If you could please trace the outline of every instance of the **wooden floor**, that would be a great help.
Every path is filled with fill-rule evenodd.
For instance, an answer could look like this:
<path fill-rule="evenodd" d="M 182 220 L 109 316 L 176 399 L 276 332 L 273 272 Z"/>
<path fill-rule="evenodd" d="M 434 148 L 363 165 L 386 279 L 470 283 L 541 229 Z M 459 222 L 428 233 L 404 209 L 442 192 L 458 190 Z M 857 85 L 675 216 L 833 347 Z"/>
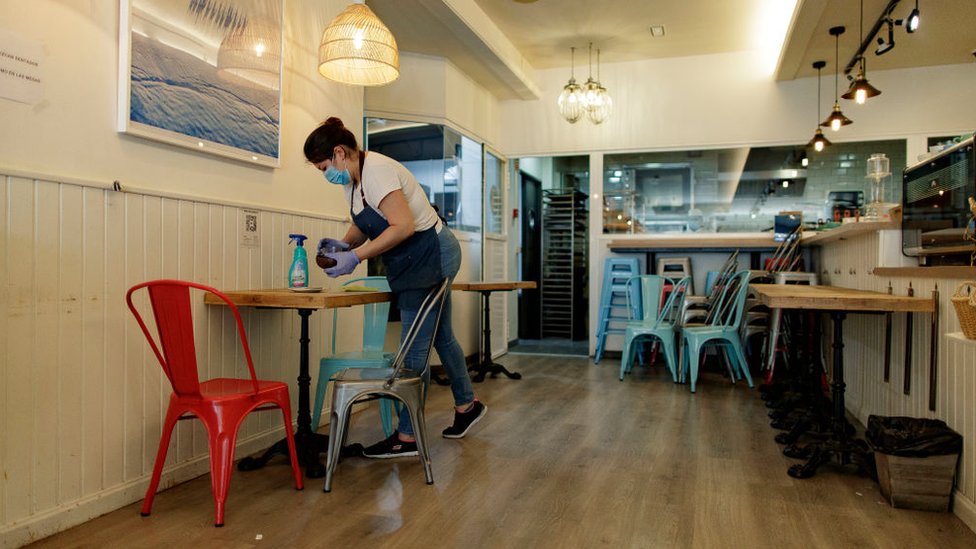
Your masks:
<path fill-rule="evenodd" d="M 794 480 L 785 474 L 792 460 L 782 457 L 758 393 L 742 385 L 730 386 L 720 374 L 703 374 L 696 396 L 685 386 L 673 385 L 663 372 L 637 368 L 623 383 L 617 380 L 616 360 L 595 367 L 590 359 L 507 355 L 501 362 L 525 375 L 521 381 L 490 379 L 475 386 L 490 412 L 464 440 L 445 440 L 438 435 L 451 420 L 450 395 L 445 387 L 434 387 L 428 407 L 435 485 L 426 486 L 418 458 L 387 460 L 347 459 L 340 464 L 331 494 L 321 492 L 321 480 L 309 479 L 303 493 L 290 487 L 289 469 L 281 458 L 263 471 L 233 474 L 224 528 L 215 528 L 208 475 L 158 494 L 151 518 L 140 518 L 137 503 L 35 544 L 40 547 L 455 547 L 460 548 L 679 547 L 976 547 L 976 535 L 952 514 L 896 510 L 882 500 L 876 482 L 830 467 L 809 480 Z M 381 435 L 372 409 L 355 417 L 349 441 L 373 442 Z"/>

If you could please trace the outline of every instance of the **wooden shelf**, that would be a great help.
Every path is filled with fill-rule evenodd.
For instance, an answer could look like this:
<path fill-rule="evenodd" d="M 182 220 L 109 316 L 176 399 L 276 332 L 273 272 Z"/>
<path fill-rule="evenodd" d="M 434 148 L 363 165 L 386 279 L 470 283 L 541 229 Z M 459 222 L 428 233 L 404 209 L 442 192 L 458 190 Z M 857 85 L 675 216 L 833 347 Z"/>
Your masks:
<path fill-rule="evenodd" d="M 900 223 L 896 221 L 861 221 L 859 222 L 847 223 L 833 229 L 823 231 L 805 232 L 800 244 L 809 245 L 819 245 L 840 240 L 845 240 L 850 238 L 883 230 L 887 230 L 900 229 Z"/>
<path fill-rule="evenodd" d="M 608 247 L 612 250 L 650 250 L 673 249 L 706 249 L 721 248 L 726 249 L 742 248 L 746 249 L 750 248 L 773 249 L 779 244 L 773 240 L 773 233 L 663 233 L 650 236 L 643 236 L 639 238 L 614 239 L 608 242 Z"/>
<path fill-rule="evenodd" d="M 773 233 L 667 233 L 635 238 L 620 238 L 609 241 L 607 245 L 609 249 L 616 251 L 635 250 L 694 249 L 775 249 L 780 243 L 773 240 Z M 861 221 L 846 224 L 825 231 L 805 231 L 801 238 L 801 245 L 820 245 L 885 230 L 900 229 L 899 221 Z"/>
<path fill-rule="evenodd" d="M 933 266 L 929 267 L 876 267 L 872 273 L 876 276 L 919 278 L 964 279 L 976 279 L 976 267 L 968 266 Z"/>

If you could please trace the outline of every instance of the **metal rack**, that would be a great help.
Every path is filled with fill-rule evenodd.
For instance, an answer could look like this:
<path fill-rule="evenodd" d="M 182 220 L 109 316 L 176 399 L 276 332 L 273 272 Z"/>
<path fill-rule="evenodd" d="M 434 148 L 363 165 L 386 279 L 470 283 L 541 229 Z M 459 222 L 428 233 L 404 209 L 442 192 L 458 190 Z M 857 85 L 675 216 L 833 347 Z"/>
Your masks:
<path fill-rule="evenodd" d="M 541 292 L 542 304 L 542 337 L 585 339 L 587 331 L 587 195 L 577 190 L 551 190 L 543 192 L 543 255 Z"/>

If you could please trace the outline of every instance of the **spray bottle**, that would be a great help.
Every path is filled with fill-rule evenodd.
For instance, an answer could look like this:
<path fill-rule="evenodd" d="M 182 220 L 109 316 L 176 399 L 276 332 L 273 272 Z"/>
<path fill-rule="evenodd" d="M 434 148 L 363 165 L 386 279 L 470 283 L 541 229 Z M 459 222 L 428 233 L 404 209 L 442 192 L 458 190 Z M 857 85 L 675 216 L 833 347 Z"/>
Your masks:
<path fill-rule="evenodd" d="M 308 287 L 308 267 L 306 251 L 303 246 L 304 242 L 308 237 L 301 234 L 289 234 L 289 242 L 296 241 L 296 247 L 294 251 L 293 260 L 290 267 L 288 277 L 289 288 L 303 288 Z"/>

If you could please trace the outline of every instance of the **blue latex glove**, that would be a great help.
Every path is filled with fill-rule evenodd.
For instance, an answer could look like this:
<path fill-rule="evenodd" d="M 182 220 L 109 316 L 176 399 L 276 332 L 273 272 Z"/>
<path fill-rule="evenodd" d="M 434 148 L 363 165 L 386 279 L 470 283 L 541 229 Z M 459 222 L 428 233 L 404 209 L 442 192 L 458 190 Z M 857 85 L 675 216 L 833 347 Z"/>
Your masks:
<path fill-rule="evenodd" d="M 325 269 L 324 272 L 329 276 L 333 278 L 351 273 L 360 262 L 360 260 L 354 251 L 341 251 L 343 252 L 325 253 L 325 257 L 331 258 L 337 262 L 335 266 Z"/>
<path fill-rule="evenodd" d="M 341 240 L 330 238 L 322 238 L 319 242 L 316 254 L 319 256 L 324 248 L 333 246 L 341 250 L 349 250 L 349 244 Z"/>

